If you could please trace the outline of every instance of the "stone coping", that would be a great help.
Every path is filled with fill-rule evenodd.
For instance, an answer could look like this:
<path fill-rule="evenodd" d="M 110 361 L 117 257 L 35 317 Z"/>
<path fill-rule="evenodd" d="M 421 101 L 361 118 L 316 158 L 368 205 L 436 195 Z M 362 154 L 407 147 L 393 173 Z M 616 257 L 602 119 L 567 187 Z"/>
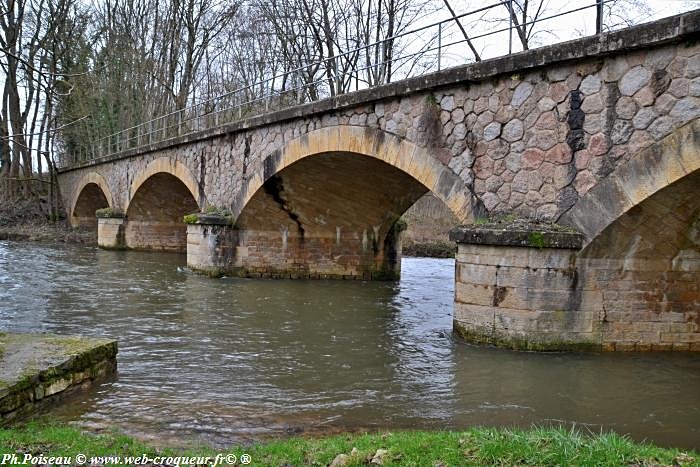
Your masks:
<path fill-rule="evenodd" d="M 61 396 L 66 395 L 76 389 L 88 387 L 95 381 L 114 372 L 116 365 L 117 344 L 116 340 L 89 337 L 63 336 L 48 334 L 24 334 L 0 333 L 0 425 L 18 417 L 26 415 L 41 407 L 54 403 Z"/>
<path fill-rule="evenodd" d="M 465 225 L 456 227 L 450 231 L 449 236 L 450 240 L 463 244 L 507 246 L 545 248 L 581 249 L 584 241 L 584 236 L 578 232 L 552 224 L 526 223 L 512 223 L 505 224 Z"/>

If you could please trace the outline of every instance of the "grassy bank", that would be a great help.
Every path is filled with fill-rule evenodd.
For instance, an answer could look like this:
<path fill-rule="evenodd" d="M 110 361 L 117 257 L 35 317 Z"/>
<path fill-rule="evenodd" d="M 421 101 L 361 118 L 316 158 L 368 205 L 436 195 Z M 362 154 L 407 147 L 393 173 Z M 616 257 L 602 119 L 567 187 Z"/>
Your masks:
<path fill-rule="evenodd" d="M 300 437 L 223 451 L 240 456 L 245 453 L 251 456 L 253 466 L 304 466 L 351 465 L 442 466 L 485 465 L 578 465 L 605 466 L 700 465 L 700 454 L 695 452 L 661 448 L 648 444 L 638 444 L 616 434 L 585 435 L 575 431 L 537 428 L 529 430 L 474 428 L 464 432 L 437 431 L 433 432 L 399 432 L 368 434 L 347 434 L 318 439 Z M 95 435 L 82 433 L 77 428 L 37 423 L 31 423 L 20 428 L 0 430 L 0 454 L 7 453 L 57 455 L 74 457 L 80 453 L 90 456 L 195 456 L 216 456 L 217 451 L 208 448 L 170 449 L 158 450 L 127 437 L 114 433 Z"/>

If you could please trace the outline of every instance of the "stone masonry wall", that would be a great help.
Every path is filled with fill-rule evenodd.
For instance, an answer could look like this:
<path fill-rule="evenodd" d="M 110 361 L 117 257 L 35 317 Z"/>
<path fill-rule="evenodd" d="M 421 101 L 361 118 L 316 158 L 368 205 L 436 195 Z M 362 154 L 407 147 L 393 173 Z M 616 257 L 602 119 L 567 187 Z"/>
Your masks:
<path fill-rule="evenodd" d="M 670 270 L 664 261 L 646 260 L 636 260 L 631 264 L 623 259 L 583 259 L 578 261 L 582 288 L 590 297 L 589 306 L 600 311 L 592 324 L 599 331 L 603 350 L 642 351 L 700 351 L 700 321 L 698 279 L 700 275 L 696 271 Z"/>
<path fill-rule="evenodd" d="M 381 252 L 375 252 L 369 237 L 340 241 L 335 237 L 306 236 L 302 242 L 296 235 L 283 234 L 283 241 L 279 242 L 279 232 L 241 230 L 227 226 L 194 224 L 187 226 L 187 263 L 190 268 L 212 275 L 234 275 L 248 277 L 307 279 L 393 279 L 399 276 L 401 255 L 400 235 L 391 237 L 393 243 L 383 245 Z M 390 261 L 385 257 L 388 250 L 392 256 Z"/>

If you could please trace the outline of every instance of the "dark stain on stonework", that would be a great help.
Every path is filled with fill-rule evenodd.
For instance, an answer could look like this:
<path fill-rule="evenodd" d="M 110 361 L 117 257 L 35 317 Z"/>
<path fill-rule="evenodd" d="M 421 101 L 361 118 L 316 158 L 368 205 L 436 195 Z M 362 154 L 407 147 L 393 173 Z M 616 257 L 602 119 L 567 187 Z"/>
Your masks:
<path fill-rule="evenodd" d="M 244 142 L 243 166 L 242 171 L 242 177 L 245 181 L 246 177 L 247 169 L 249 163 L 250 157 L 250 151 L 251 137 L 246 135 Z"/>
<path fill-rule="evenodd" d="M 200 176 L 198 185 L 199 193 L 199 200 L 204 200 L 205 194 L 205 187 L 206 165 L 206 158 L 204 154 L 200 154 Z"/>
<path fill-rule="evenodd" d="M 267 179 L 263 185 L 263 188 L 266 194 L 270 195 L 274 201 L 278 204 L 283 211 L 286 212 L 290 219 L 296 223 L 301 241 L 303 242 L 305 230 L 298 215 L 293 210 L 284 198 L 283 194 L 284 190 L 283 179 L 278 175 L 273 175 Z"/>
<path fill-rule="evenodd" d="M 499 286 L 495 286 L 494 291 L 492 302 L 492 306 L 498 307 L 502 301 L 506 298 L 508 291 L 506 287 Z"/>
<path fill-rule="evenodd" d="M 266 180 L 273 176 L 277 172 L 277 168 L 281 157 L 281 152 L 278 148 L 263 161 L 263 179 Z"/>
<path fill-rule="evenodd" d="M 666 70 L 656 70 L 652 75 L 650 85 L 656 97 L 657 97 L 664 93 L 669 87 L 671 83 L 671 78 Z"/>
<path fill-rule="evenodd" d="M 584 132 L 583 127 L 585 119 L 585 114 L 581 108 L 582 100 L 582 94 L 580 90 L 575 90 L 570 93 L 570 110 L 567 116 L 567 123 L 569 127 L 566 140 L 573 153 L 584 148 Z"/>

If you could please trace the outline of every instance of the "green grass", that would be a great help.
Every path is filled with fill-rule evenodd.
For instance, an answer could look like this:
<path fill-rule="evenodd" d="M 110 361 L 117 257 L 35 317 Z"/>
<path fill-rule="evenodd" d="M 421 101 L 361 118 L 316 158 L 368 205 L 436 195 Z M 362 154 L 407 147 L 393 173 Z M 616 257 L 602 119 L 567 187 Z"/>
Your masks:
<path fill-rule="evenodd" d="M 368 465 L 379 450 L 387 450 L 382 456 L 382 465 L 408 466 L 555 465 L 602 466 L 700 465 L 700 458 L 697 452 L 661 448 L 648 444 L 635 443 L 625 437 L 611 433 L 595 435 L 586 435 L 574 430 L 536 428 L 528 430 L 512 429 L 474 428 L 463 432 L 441 431 L 426 432 L 402 431 L 382 433 L 337 435 L 319 439 L 298 437 L 246 447 L 233 448 L 222 453 L 249 454 L 255 466 L 327 466 L 340 454 L 347 454 L 347 465 L 355 466 Z M 82 453 L 92 456 L 106 455 L 161 456 L 207 455 L 214 457 L 218 452 L 208 448 L 165 449 L 158 450 L 115 432 L 98 435 L 85 434 L 73 427 L 34 422 L 18 428 L 0 430 L 0 453 L 26 453 L 71 456 Z"/>

